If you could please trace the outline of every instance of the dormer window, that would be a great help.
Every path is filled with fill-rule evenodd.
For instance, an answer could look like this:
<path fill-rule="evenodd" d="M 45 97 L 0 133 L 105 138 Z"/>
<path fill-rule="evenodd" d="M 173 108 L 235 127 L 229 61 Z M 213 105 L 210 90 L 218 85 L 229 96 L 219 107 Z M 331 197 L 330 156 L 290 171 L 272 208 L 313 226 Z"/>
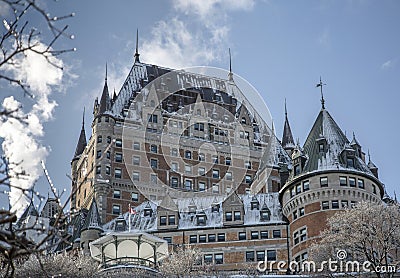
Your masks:
<path fill-rule="evenodd" d="M 240 221 L 241 219 L 241 212 L 239 211 L 234 211 L 234 221 Z"/>
<path fill-rule="evenodd" d="M 151 217 L 153 212 L 153 211 L 149 204 L 148 203 L 144 209 L 144 216 L 147 217 Z"/>
<path fill-rule="evenodd" d="M 347 167 L 350 168 L 354 168 L 354 158 L 347 157 Z"/>
<path fill-rule="evenodd" d="M 301 170 L 299 163 L 298 165 L 297 163 L 294 167 L 294 175 L 296 176 L 300 174 Z"/>
<path fill-rule="evenodd" d="M 256 197 L 254 195 L 251 201 L 251 210 L 258 209 L 259 209 L 259 203 Z"/>
<path fill-rule="evenodd" d="M 322 153 L 324 152 L 324 144 L 320 143 L 319 146 L 319 152 Z"/>
<path fill-rule="evenodd" d="M 263 221 L 268 221 L 270 220 L 271 212 L 267 206 L 265 204 L 260 212 L 260 220 Z"/>
<path fill-rule="evenodd" d="M 218 204 L 213 204 L 211 210 L 213 212 L 219 212 L 220 205 Z"/>
<path fill-rule="evenodd" d="M 198 226 L 202 226 L 206 225 L 206 216 L 203 212 L 201 215 L 197 215 L 197 224 Z"/>

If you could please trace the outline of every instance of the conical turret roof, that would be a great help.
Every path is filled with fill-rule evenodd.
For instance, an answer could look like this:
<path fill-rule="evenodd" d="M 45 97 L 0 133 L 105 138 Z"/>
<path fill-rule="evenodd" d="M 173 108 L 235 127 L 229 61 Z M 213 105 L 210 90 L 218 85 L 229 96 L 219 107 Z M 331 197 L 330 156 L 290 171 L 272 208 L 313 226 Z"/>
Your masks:
<path fill-rule="evenodd" d="M 84 115 L 83 117 L 82 126 L 80 134 L 76 148 L 75 152 L 74 157 L 75 158 L 79 156 L 83 153 L 84 150 L 87 145 L 85 130 L 84 123 Z"/>
<path fill-rule="evenodd" d="M 286 101 L 285 102 L 285 119 L 283 132 L 282 141 L 282 146 L 284 149 L 287 148 L 294 148 L 294 142 L 292 133 L 288 118 L 287 114 Z"/>
<path fill-rule="evenodd" d="M 84 224 L 82 228 L 82 230 L 87 229 L 98 229 L 102 230 L 101 225 L 101 221 L 97 206 L 97 204 L 94 197 L 90 207 L 86 218 Z"/>

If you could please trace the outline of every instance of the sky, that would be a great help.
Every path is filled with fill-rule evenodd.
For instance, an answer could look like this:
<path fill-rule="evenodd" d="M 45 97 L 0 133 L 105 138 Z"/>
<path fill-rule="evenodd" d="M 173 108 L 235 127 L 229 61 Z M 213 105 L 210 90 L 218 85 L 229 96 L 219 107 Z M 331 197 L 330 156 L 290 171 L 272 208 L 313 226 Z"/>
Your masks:
<path fill-rule="evenodd" d="M 110 91 L 119 90 L 134 60 L 136 29 L 139 29 L 139 51 L 141 61 L 173 68 L 193 66 L 210 66 L 228 69 L 229 65 L 228 47 L 232 52 L 232 70 L 253 85 L 264 99 L 274 120 L 277 137 L 281 138 L 284 119 L 284 102 L 286 97 L 289 118 L 293 134 L 303 144 L 321 108 L 319 89 L 315 88 L 321 75 L 324 84 L 324 95 L 327 109 L 351 141 L 353 131 L 365 152 L 370 151 L 372 160 L 379 168 L 380 178 L 390 195 L 399 190 L 397 161 L 400 151 L 396 144 L 400 136 L 398 103 L 400 99 L 398 82 L 400 74 L 400 38 L 398 30 L 400 23 L 400 2 L 393 0 L 374 1 L 370 0 L 321 1 L 223 0 L 108 1 L 95 1 L 61 0 L 53 2 L 41 2 L 50 13 L 58 16 L 72 13 L 76 15 L 65 22 L 69 25 L 67 32 L 75 39 L 64 38 L 56 46 L 62 48 L 76 48 L 75 52 L 67 53 L 58 57 L 64 66 L 64 72 L 61 81 L 56 72 L 45 80 L 52 89 L 45 94 L 50 104 L 56 102 L 46 118 L 43 111 L 37 114 L 41 124 L 42 134 L 34 134 L 39 148 L 44 147 L 43 157 L 52 180 L 57 188 L 70 190 L 71 182 L 67 176 L 80 132 L 83 108 L 86 107 L 85 124 L 88 140 L 90 135 L 94 98 L 100 97 L 104 83 L 106 62 L 108 66 L 108 84 Z M 12 94 L 22 104 L 25 112 L 33 111 L 33 102 L 12 90 L 8 91 L 2 86 L 2 99 Z M 46 194 L 50 187 L 43 177 L 37 181 L 37 188 Z M 1 206 L 7 206 L 5 199 L 0 197 Z"/>

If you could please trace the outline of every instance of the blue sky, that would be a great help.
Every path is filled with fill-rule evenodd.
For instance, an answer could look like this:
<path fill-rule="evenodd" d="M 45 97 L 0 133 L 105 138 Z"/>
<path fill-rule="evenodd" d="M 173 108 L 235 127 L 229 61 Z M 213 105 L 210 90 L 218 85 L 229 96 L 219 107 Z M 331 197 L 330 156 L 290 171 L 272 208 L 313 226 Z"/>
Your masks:
<path fill-rule="evenodd" d="M 368 0 L 280 1 L 227 0 L 187 1 L 180 0 L 160 1 L 81 1 L 73 0 L 47 4 L 50 12 L 58 15 L 73 12 L 77 15 L 68 20 L 69 32 L 75 36 L 75 40 L 62 40 L 60 47 L 76 47 L 78 51 L 61 56 L 69 74 L 65 91 L 50 95 L 57 103 L 52 120 L 44 124 L 45 135 L 39 141 L 50 150 L 46 162 L 50 174 L 57 187 L 70 189 L 70 182 L 66 175 L 70 170 L 70 164 L 79 135 L 83 107 L 86 107 L 86 130 L 89 135 L 94 97 L 100 96 L 104 81 L 105 64 L 108 63 L 108 84 L 111 91 L 115 88 L 118 92 L 133 62 L 136 28 L 139 28 L 139 49 L 141 61 L 174 67 L 209 65 L 228 69 L 228 46 L 232 51 L 233 72 L 239 74 L 256 88 L 265 100 L 274 120 L 277 134 L 281 138 L 284 118 L 284 101 L 286 97 L 289 116 L 293 134 L 303 144 L 321 107 L 319 90 L 314 87 L 320 76 L 327 85 L 324 90 L 327 109 L 350 139 L 354 131 L 364 151 L 370 150 L 373 162 L 379 167 L 381 180 L 385 183 L 390 196 L 398 187 L 397 179 L 399 150 L 397 143 L 400 133 L 398 119 L 400 119 L 398 84 L 400 73 L 400 38 L 398 28 L 400 24 L 400 2 L 394 0 L 372 1 Z M 46 192 L 48 187 L 44 179 L 40 179 L 37 186 Z"/>

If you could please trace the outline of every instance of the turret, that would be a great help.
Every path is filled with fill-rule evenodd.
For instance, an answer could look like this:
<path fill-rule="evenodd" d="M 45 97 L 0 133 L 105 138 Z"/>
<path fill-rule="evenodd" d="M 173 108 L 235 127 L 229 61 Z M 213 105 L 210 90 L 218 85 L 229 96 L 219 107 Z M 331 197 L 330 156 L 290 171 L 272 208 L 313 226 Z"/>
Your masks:
<path fill-rule="evenodd" d="M 93 197 L 93 199 L 83 226 L 81 230 L 81 237 L 80 235 L 81 243 L 81 247 L 83 251 L 84 254 L 88 254 L 90 253 L 89 244 L 90 242 L 95 240 L 99 238 L 103 232 L 103 230 L 101 226 L 101 222 L 100 217 L 95 199 Z"/>
<path fill-rule="evenodd" d="M 285 120 L 283 132 L 282 141 L 282 146 L 289 156 L 291 156 L 294 148 L 295 146 L 291 129 L 288 118 L 287 112 L 286 99 L 285 100 Z"/>

